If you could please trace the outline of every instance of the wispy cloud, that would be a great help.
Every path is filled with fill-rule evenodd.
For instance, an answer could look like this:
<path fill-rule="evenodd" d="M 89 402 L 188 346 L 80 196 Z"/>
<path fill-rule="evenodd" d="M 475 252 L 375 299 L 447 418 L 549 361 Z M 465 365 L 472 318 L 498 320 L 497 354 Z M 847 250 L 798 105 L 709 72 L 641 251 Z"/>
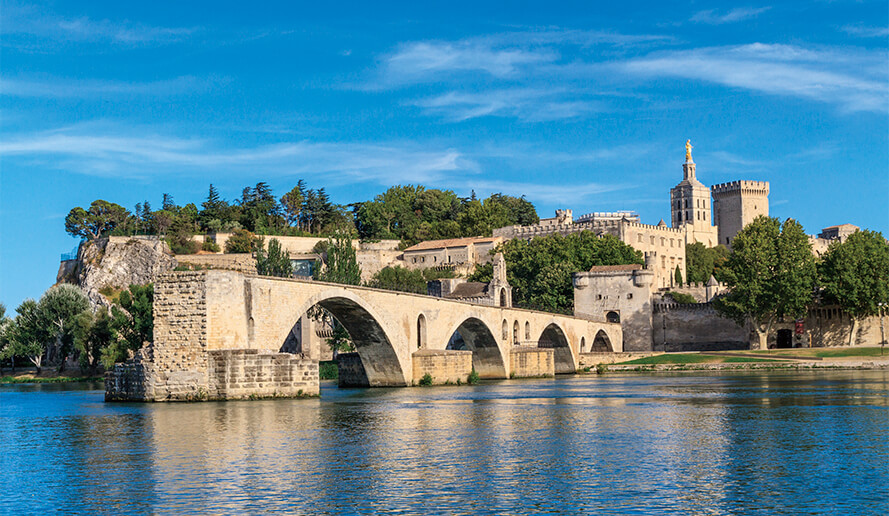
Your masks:
<path fill-rule="evenodd" d="M 209 140 L 180 138 L 160 135 L 136 135 L 110 131 L 90 131 L 80 126 L 17 137 L 5 137 L 0 145 L 0 156 L 50 160 L 63 170 L 91 175 L 140 177 L 170 174 L 204 173 L 210 170 L 222 174 L 237 174 L 246 171 L 260 171 L 269 175 L 312 174 L 336 173 L 327 177 L 329 183 L 369 182 L 388 184 L 396 182 L 416 182 L 437 183 L 457 171 L 471 174 L 477 165 L 454 148 L 432 149 L 415 144 L 398 142 L 382 143 L 345 143 L 304 141 L 280 143 L 233 149 Z"/>
<path fill-rule="evenodd" d="M 4 6 L 4 39 L 9 40 L 11 35 L 35 37 L 40 39 L 67 42 L 110 43 L 127 46 L 139 46 L 153 44 L 166 44 L 183 40 L 200 29 L 193 27 L 168 27 L 154 26 L 126 20 L 93 19 L 87 16 L 73 17 L 63 17 L 47 11 L 43 6 L 39 8 L 30 6 L 9 4 Z"/>
<path fill-rule="evenodd" d="M 885 112 L 889 107 L 889 84 L 885 65 L 886 53 L 848 49 L 840 50 L 808 49 L 795 46 L 754 43 L 748 45 L 665 52 L 627 61 L 619 66 L 630 73 L 653 77 L 674 77 L 699 80 L 770 94 L 798 97 L 834 104 L 849 112 L 862 111 Z"/>
<path fill-rule="evenodd" d="M 105 80 L 82 80 L 67 78 L 43 78 L 39 79 L 21 78 L 0 78 L 0 95 L 20 97 L 72 98 L 80 98 L 113 95 L 167 96 L 208 90 L 217 84 L 226 82 L 225 79 L 213 77 L 204 79 L 191 76 L 183 76 L 167 80 L 147 82 L 140 82 Z"/>
<path fill-rule="evenodd" d="M 735 8 L 725 12 L 721 13 L 715 9 L 699 11 L 692 16 L 690 20 L 693 22 L 717 25 L 738 22 L 753 18 L 771 9 L 770 7 L 754 8 L 746 7 Z"/>
<path fill-rule="evenodd" d="M 607 193 L 639 187 L 639 184 L 604 184 L 595 182 L 564 184 L 542 184 L 507 181 L 475 181 L 472 185 L 474 189 L 484 192 L 497 192 L 512 195 L 526 195 L 536 201 L 552 204 L 569 205 Z"/>
<path fill-rule="evenodd" d="M 889 36 L 889 27 L 856 26 L 846 26 L 841 29 L 851 35 L 866 38 L 884 38 Z"/>
<path fill-rule="evenodd" d="M 414 101 L 412 104 L 422 108 L 426 114 L 439 116 L 452 121 L 461 121 L 486 116 L 512 117 L 528 121 L 547 121 L 574 118 L 596 110 L 597 103 L 587 100 L 564 100 L 565 92 L 561 90 L 548 90 L 518 88 L 470 93 L 452 91 L 429 98 Z"/>

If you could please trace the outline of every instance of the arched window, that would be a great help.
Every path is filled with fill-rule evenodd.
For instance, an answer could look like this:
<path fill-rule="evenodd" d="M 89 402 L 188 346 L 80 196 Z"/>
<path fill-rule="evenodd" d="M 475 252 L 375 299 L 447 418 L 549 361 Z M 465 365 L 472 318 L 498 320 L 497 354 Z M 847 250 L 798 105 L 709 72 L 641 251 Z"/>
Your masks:
<path fill-rule="evenodd" d="M 526 320 L 525 327 L 525 338 L 526 342 L 531 340 L 531 336 L 530 323 Z"/>
<path fill-rule="evenodd" d="M 618 312 L 614 311 L 609 311 L 606 315 L 606 321 L 610 323 L 619 323 L 620 321 L 620 316 Z"/>
<path fill-rule="evenodd" d="M 582 337 L 580 343 L 580 347 L 581 353 L 583 353 L 587 350 L 586 349 L 585 337 Z"/>
<path fill-rule="evenodd" d="M 513 343 L 514 345 L 518 345 L 520 344 L 519 335 L 519 325 L 518 321 L 514 321 L 513 330 Z"/>
<path fill-rule="evenodd" d="M 422 349 L 426 347 L 426 319 L 424 315 L 420 314 L 417 320 L 417 348 Z"/>
<path fill-rule="evenodd" d="M 502 323 L 502 340 L 506 341 L 508 339 L 509 335 L 508 328 L 508 324 L 507 320 L 504 319 Z"/>
<path fill-rule="evenodd" d="M 503 287 L 500 291 L 500 306 L 502 307 L 506 307 L 507 305 L 506 289 Z"/>

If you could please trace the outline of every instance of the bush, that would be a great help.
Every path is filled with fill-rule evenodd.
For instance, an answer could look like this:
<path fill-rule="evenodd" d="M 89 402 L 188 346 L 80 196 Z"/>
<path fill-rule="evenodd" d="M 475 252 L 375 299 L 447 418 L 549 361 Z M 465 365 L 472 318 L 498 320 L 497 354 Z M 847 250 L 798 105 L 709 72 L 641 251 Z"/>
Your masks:
<path fill-rule="evenodd" d="M 219 245 L 214 241 L 209 239 L 205 239 L 201 247 L 203 251 L 218 253 L 221 249 Z"/>
<path fill-rule="evenodd" d="M 433 377 L 428 373 L 427 373 L 423 375 L 423 376 L 419 381 L 419 385 L 422 386 L 431 386 L 433 382 Z"/>
<path fill-rule="evenodd" d="M 257 248 L 257 238 L 252 232 L 242 229 L 238 229 L 230 236 L 225 245 L 225 253 L 251 253 Z"/>
<path fill-rule="evenodd" d="M 324 380 L 338 380 L 338 367 L 336 361 L 320 361 L 319 364 L 319 379 Z"/>
<path fill-rule="evenodd" d="M 683 304 L 693 304 L 697 303 L 696 299 L 692 296 L 688 294 L 683 293 L 671 292 L 667 292 L 666 295 L 672 298 L 676 303 Z"/>
<path fill-rule="evenodd" d="M 467 383 L 471 385 L 474 384 L 478 383 L 479 379 L 479 374 L 475 371 L 474 367 L 469 374 L 467 378 Z"/>

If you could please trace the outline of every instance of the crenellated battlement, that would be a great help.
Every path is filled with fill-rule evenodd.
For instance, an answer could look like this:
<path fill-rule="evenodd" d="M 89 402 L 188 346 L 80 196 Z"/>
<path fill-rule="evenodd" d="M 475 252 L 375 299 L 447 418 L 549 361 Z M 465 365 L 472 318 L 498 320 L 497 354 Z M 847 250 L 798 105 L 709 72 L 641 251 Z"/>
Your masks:
<path fill-rule="evenodd" d="M 769 182 L 765 181 L 740 180 L 719 184 L 711 186 L 711 192 L 714 197 L 729 194 L 742 192 L 747 193 L 754 193 L 764 195 L 769 195 Z"/>

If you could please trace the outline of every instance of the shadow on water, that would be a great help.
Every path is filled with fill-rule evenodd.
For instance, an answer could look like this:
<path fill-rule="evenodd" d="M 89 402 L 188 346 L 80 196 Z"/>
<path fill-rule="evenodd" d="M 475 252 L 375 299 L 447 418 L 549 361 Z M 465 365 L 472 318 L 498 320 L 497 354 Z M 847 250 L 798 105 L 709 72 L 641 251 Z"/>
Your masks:
<path fill-rule="evenodd" d="M 339 389 L 325 382 L 320 399 L 180 404 L 103 404 L 101 392 L 78 384 L 0 387 L 0 483 L 11 488 L 0 493 L 2 507 L 20 507 L 22 513 L 57 512 L 241 513 L 245 512 L 346 513 L 483 513 L 590 512 L 605 514 L 652 513 L 885 513 L 889 499 L 884 488 L 889 482 L 889 449 L 884 431 L 889 427 L 889 373 L 882 371 L 832 371 L 812 373 L 761 373 L 583 376 L 555 379 L 484 382 L 476 386 L 397 389 Z"/>

